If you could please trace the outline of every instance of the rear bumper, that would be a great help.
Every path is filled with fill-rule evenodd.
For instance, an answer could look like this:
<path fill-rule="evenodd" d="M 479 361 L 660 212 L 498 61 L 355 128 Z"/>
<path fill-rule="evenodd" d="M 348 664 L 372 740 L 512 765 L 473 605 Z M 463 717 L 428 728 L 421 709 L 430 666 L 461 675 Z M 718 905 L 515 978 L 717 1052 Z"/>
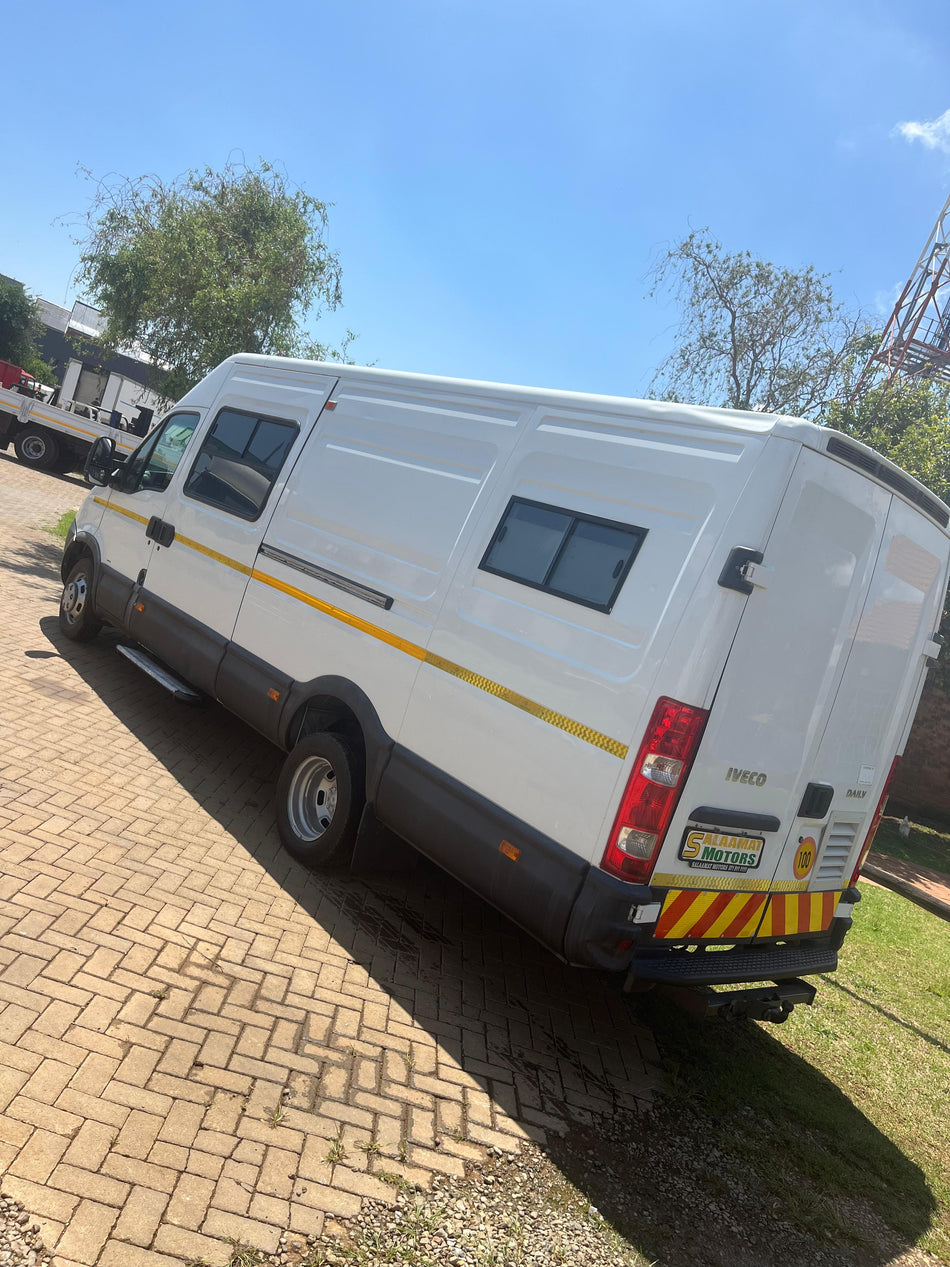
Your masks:
<path fill-rule="evenodd" d="M 636 953 L 630 965 L 637 981 L 698 986 L 764 981 L 781 981 L 815 973 L 833 972 L 837 966 L 837 950 L 826 935 L 821 941 L 760 947 L 745 946 L 712 953 L 699 949 L 649 949 Z"/>
<path fill-rule="evenodd" d="M 852 923 L 850 917 L 834 918 L 824 932 L 793 937 L 760 939 L 745 938 L 728 951 L 718 948 L 731 942 L 723 940 L 684 945 L 655 938 L 656 916 L 648 922 L 636 922 L 661 906 L 668 891 L 630 884 L 593 867 L 588 871 L 573 907 L 565 933 L 563 955 L 570 963 L 615 971 L 629 969 L 639 981 L 691 985 L 735 984 L 745 982 L 786 980 L 807 974 L 835 971 L 838 951 Z M 841 894 L 841 902 L 853 904 L 861 899 L 858 890 L 848 889 Z"/>

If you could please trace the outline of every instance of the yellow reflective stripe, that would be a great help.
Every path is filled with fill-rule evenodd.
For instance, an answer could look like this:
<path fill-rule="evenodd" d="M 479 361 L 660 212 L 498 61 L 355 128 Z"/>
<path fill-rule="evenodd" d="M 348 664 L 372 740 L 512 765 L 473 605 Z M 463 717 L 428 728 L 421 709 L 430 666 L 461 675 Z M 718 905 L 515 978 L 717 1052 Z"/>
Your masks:
<path fill-rule="evenodd" d="M 768 891 L 770 886 L 767 879 L 735 877 L 720 873 L 696 874 L 655 873 L 649 882 L 654 886 L 697 890 L 712 889 L 719 891 L 756 892 Z"/>
<path fill-rule="evenodd" d="M 823 922 L 823 899 L 824 895 L 821 893 L 812 893 L 810 896 L 810 915 L 808 927 L 809 931 L 821 931 Z"/>
<path fill-rule="evenodd" d="M 666 939 L 676 940 L 687 935 L 689 931 L 715 900 L 718 895 L 714 893 L 699 893 L 680 918 L 665 934 Z"/>
<path fill-rule="evenodd" d="M 752 910 L 750 918 L 746 924 L 733 936 L 737 938 L 742 938 L 751 937 L 755 935 L 759 926 L 762 913 L 762 906 L 759 904 Z"/>
<path fill-rule="evenodd" d="M 788 892 L 803 892 L 807 889 L 808 881 L 781 881 L 771 882 L 767 879 L 732 877 L 721 873 L 693 874 L 657 873 L 651 877 L 650 884 L 656 887 L 703 890 L 714 889 L 718 891 L 765 892 L 783 893 Z"/>
<path fill-rule="evenodd" d="M 470 671 L 432 652 L 425 652 L 425 662 L 474 686 L 539 719 L 622 759 L 627 755 L 627 746 L 557 712 L 549 709 L 491 680 Z"/>
<path fill-rule="evenodd" d="M 253 575 L 253 569 L 196 541 L 175 532 L 174 543 L 180 543 L 244 575 L 249 576 Z"/>
<path fill-rule="evenodd" d="M 724 910 L 702 934 L 702 938 L 714 938 L 720 936 L 735 920 L 748 905 L 750 901 L 745 897 L 740 895 L 730 899 Z M 755 910 L 758 917 L 759 910 L 758 905 Z M 736 936 L 746 935 L 744 931 Z"/>
<path fill-rule="evenodd" d="M 120 506 L 111 503 L 97 496 L 94 499 L 94 503 L 146 526 L 149 522 L 148 518 L 139 515 L 132 511 Z"/>
<path fill-rule="evenodd" d="M 624 760 L 629 748 L 620 742 L 461 666 L 385 629 L 256 568 L 252 568 L 176 532 L 174 543 L 181 544 L 315 609 L 408 655 L 483 691 L 568 734 Z M 96 497 L 96 503 L 144 524 L 148 523 L 147 519 L 123 508 Z"/>
<path fill-rule="evenodd" d="M 426 654 L 423 648 L 397 636 L 355 615 L 317 598 L 302 590 L 256 569 L 251 572 L 252 578 L 281 592 L 354 628 L 366 633 L 420 661 L 425 659 Z"/>
<path fill-rule="evenodd" d="M 255 568 L 251 573 L 252 578 L 294 598 L 431 666 L 470 684 L 539 719 L 622 759 L 626 756 L 627 747 L 595 730 L 541 705 L 491 680 L 469 670 L 365 620 Z"/>
<path fill-rule="evenodd" d="M 29 420 L 38 419 L 69 431 L 72 431 L 85 436 L 90 436 L 98 438 L 102 433 L 86 429 L 77 425 L 64 422 L 62 420 L 50 417 L 37 411 L 30 411 Z M 113 436 L 117 447 L 124 447 L 115 436 Z M 132 445 L 129 451 L 136 446 Z"/>

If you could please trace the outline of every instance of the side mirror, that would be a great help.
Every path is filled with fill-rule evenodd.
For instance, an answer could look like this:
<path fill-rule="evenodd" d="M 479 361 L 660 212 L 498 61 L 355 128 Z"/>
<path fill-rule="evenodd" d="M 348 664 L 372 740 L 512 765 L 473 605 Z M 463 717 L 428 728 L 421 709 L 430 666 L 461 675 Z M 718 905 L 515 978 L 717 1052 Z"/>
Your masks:
<path fill-rule="evenodd" d="M 87 480 L 92 486 L 108 486 L 116 465 L 115 458 L 115 443 L 112 437 L 100 436 L 93 444 L 90 449 L 84 467 L 84 473 Z"/>

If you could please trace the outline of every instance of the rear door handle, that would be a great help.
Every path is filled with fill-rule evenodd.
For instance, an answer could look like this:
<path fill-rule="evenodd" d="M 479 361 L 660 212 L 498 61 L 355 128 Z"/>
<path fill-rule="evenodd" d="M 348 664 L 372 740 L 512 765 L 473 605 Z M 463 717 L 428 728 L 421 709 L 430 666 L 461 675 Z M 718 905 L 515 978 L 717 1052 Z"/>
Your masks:
<path fill-rule="evenodd" d="M 145 535 L 149 539 L 153 540 L 160 546 L 169 547 L 175 539 L 175 529 L 173 525 L 167 523 L 157 516 L 152 516 L 148 522 Z"/>
<path fill-rule="evenodd" d="M 744 830 L 748 831 L 777 832 L 780 827 L 780 819 L 773 815 L 706 806 L 699 806 L 689 814 L 689 821 L 711 826 Z"/>

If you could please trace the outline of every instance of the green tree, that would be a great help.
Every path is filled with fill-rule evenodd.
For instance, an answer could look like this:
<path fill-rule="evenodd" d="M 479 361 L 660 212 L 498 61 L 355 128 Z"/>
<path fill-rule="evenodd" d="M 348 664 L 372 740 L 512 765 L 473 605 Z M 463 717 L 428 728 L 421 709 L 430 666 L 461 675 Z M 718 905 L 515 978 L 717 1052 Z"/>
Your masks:
<path fill-rule="evenodd" d="M 821 422 L 864 442 L 911 474 L 945 502 L 950 500 L 950 386 L 930 380 L 900 377 L 887 387 L 878 375 L 878 381 L 868 387 L 855 402 L 830 401 L 820 417 Z"/>
<path fill-rule="evenodd" d="M 36 353 L 36 341 L 41 329 L 33 297 L 28 294 L 21 283 L 10 280 L 0 279 L 0 358 L 25 368 L 24 362 Z"/>
<path fill-rule="evenodd" d="M 750 252 L 729 253 L 703 229 L 671 248 L 652 270 L 653 294 L 665 290 L 681 308 L 676 346 L 657 371 L 651 388 L 668 398 L 741 409 L 815 416 L 829 399 L 845 395 L 862 336 L 862 320 L 835 302 L 828 276 L 809 267 L 796 271 L 754 258 Z"/>
<path fill-rule="evenodd" d="M 153 360 L 153 385 L 170 399 L 180 396 L 226 356 L 241 352 L 331 357 L 341 355 L 315 341 L 302 323 L 342 303 L 339 256 L 327 246 L 327 204 L 291 186 L 273 167 L 263 161 L 255 168 L 230 163 L 221 171 L 192 171 L 170 184 L 155 176 L 100 181 L 87 217 L 78 277 L 106 318 L 106 347 L 137 346 Z"/>

